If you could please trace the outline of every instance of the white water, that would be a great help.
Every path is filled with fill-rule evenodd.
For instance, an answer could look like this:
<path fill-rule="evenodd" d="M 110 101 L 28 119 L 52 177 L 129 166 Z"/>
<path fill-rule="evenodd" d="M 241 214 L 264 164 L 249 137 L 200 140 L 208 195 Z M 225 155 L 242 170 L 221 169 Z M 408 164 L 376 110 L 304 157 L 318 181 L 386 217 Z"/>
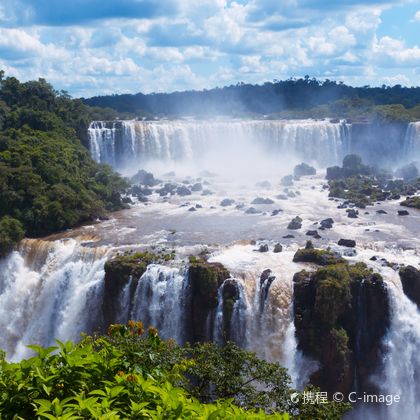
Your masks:
<path fill-rule="evenodd" d="M 30 353 L 25 346 L 29 344 L 52 345 L 55 338 L 62 340 L 78 340 L 82 331 L 90 332 L 96 327 L 100 317 L 99 311 L 102 303 L 103 267 L 108 254 L 105 249 L 84 247 L 77 241 L 72 239 L 65 241 L 58 241 L 47 243 L 33 240 L 24 242 L 21 252 L 14 252 L 0 263 L 0 347 L 5 350 L 10 359 L 21 359 Z"/>
<path fill-rule="evenodd" d="M 177 268 L 171 268 L 161 265 L 153 264 L 148 266 L 146 271 L 139 280 L 133 301 L 133 308 L 130 315 L 130 319 L 140 320 L 144 322 L 146 327 L 151 326 L 156 327 L 163 338 L 172 338 L 182 344 L 185 340 L 186 295 L 186 291 L 188 284 L 186 272 Z"/>
<path fill-rule="evenodd" d="M 404 154 L 407 158 L 407 160 L 415 161 L 420 159 L 420 122 L 413 122 L 408 125 L 404 141 Z"/>
<path fill-rule="evenodd" d="M 273 121 L 253 120 L 233 121 L 205 121 L 201 122 L 183 121 L 165 121 L 143 122 L 138 121 L 92 122 L 89 128 L 89 138 L 91 154 L 96 161 L 110 164 L 119 169 L 139 165 L 151 160 L 166 161 L 206 162 L 212 158 L 220 161 L 222 155 L 232 160 L 236 160 L 239 150 L 241 157 L 246 153 L 251 153 L 256 160 L 256 154 L 264 152 L 268 158 L 267 152 L 279 157 L 290 156 L 319 164 L 323 166 L 339 163 L 348 150 L 350 125 L 343 123 L 332 123 L 328 121 L 307 120 Z"/>

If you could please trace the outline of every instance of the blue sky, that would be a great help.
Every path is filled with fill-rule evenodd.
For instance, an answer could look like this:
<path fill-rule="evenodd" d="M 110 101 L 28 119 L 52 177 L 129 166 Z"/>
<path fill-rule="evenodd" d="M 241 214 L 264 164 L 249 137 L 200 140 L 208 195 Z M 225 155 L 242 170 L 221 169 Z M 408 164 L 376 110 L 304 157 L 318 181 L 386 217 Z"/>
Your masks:
<path fill-rule="evenodd" d="M 420 0 L 215 0 L 0 0 L 0 69 L 23 80 L 44 77 L 58 89 L 64 89 L 74 96 L 87 96 L 115 93 L 155 92 L 210 88 L 240 82 L 260 83 L 273 80 L 308 75 L 323 79 L 327 78 L 357 85 L 420 85 Z"/>

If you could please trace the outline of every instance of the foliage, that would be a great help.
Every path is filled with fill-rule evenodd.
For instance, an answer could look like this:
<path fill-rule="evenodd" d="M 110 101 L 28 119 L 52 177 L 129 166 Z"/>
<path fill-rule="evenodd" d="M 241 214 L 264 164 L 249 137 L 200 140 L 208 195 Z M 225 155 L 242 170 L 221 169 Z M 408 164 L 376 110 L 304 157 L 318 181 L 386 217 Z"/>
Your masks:
<path fill-rule="evenodd" d="M 23 227 L 20 221 L 7 216 L 0 219 L 0 257 L 4 256 L 12 250 L 19 241 L 23 239 L 24 235 Z"/>
<path fill-rule="evenodd" d="M 269 115 L 269 118 L 345 118 L 360 121 L 375 120 L 406 121 L 420 120 L 420 87 L 407 88 L 400 85 L 376 87 L 365 86 L 361 87 L 354 87 L 326 79 L 322 81 L 306 76 L 302 78 L 292 78 L 282 81 L 276 80 L 259 85 L 241 83 L 211 90 L 164 93 L 154 93 L 147 95 L 140 93 L 134 95 L 126 94 L 120 95 L 100 96 L 83 100 L 89 105 L 111 108 L 118 111 L 135 113 L 139 116 L 145 116 L 149 113 L 158 116 L 175 117 L 185 115 L 194 115 L 198 117 L 206 117 L 217 114 L 245 117 L 259 115 Z"/>
<path fill-rule="evenodd" d="M 90 109 L 79 100 L 73 100 L 64 92 L 57 92 L 43 79 L 21 83 L 15 78 L 0 78 L 0 217 L 8 216 L 20 221 L 28 235 L 41 235 L 74 226 L 84 221 L 91 220 L 102 215 L 107 211 L 122 208 L 121 192 L 127 187 L 125 181 L 112 171 L 110 167 L 95 163 L 80 141 L 85 141 L 88 124 L 92 114 Z"/>
<path fill-rule="evenodd" d="M 231 343 L 222 348 L 210 343 L 193 346 L 180 347 L 171 341 L 162 341 L 153 327 L 145 335 L 142 322 L 130 321 L 127 325 L 112 325 L 109 329 L 109 336 L 87 337 L 79 344 L 57 342 L 58 347 L 43 348 L 38 346 L 30 346 L 38 355 L 17 363 L 9 363 L 3 357 L 0 361 L 0 418 L 27 419 L 31 418 L 46 419 L 120 419 L 127 418 L 138 419 L 179 418 L 214 419 L 235 418 L 239 419 L 290 418 L 310 419 L 314 418 L 337 419 L 350 407 L 346 404 L 339 404 L 332 402 L 310 406 L 292 402 L 290 396 L 293 391 L 289 386 L 290 380 L 285 370 L 276 364 L 261 361 L 253 354 L 240 349 Z M 267 384 L 263 389 L 256 384 Z"/>

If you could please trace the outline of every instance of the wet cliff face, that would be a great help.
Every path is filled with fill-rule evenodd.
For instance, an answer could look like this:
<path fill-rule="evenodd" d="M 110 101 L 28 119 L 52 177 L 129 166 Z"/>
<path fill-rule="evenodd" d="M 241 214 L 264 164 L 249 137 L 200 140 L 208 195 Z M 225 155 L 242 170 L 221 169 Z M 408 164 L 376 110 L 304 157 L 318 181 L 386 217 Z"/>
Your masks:
<path fill-rule="evenodd" d="M 311 382 L 331 394 L 338 391 L 347 393 L 354 389 L 372 390 L 374 385 L 369 382 L 369 377 L 379 366 L 381 359 L 381 341 L 389 325 L 390 315 L 390 307 L 387 290 L 380 275 L 373 273 L 362 263 L 351 265 L 344 263 L 339 263 L 320 268 L 312 273 L 302 271 L 294 275 L 294 321 L 299 349 L 306 355 L 318 361 L 320 365 L 318 370 L 311 376 Z"/>
<path fill-rule="evenodd" d="M 210 339 L 208 332 L 212 327 L 208 325 L 210 312 L 216 309 L 218 305 L 218 290 L 222 283 L 231 276 L 228 271 L 221 263 L 209 263 L 202 259 L 191 262 L 189 269 L 189 279 L 191 298 L 189 329 L 192 341 L 205 341 Z M 227 285 L 225 294 L 229 297 L 232 293 L 232 288 Z M 225 311 L 228 311 L 228 306 Z"/>
<path fill-rule="evenodd" d="M 420 270 L 419 270 L 412 266 L 407 266 L 400 269 L 399 273 L 404 292 L 409 299 L 416 303 L 420 310 Z"/>

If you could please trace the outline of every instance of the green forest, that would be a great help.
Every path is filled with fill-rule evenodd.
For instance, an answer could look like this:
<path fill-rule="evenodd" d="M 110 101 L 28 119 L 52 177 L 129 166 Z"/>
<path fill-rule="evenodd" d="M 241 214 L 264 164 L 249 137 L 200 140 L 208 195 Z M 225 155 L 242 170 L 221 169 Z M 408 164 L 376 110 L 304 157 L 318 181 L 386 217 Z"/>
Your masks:
<path fill-rule="evenodd" d="M 174 118 L 182 116 L 209 117 L 213 115 L 224 115 L 234 117 L 299 118 L 347 118 L 361 122 L 374 120 L 409 121 L 420 120 L 420 87 L 404 87 L 400 85 L 375 87 L 366 86 L 354 87 L 327 79 L 323 81 L 306 76 L 302 78 L 292 78 L 282 81 L 276 80 L 259 85 L 240 83 L 234 85 L 206 90 L 165 93 L 137 94 L 127 94 L 100 96 L 84 99 L 85 104 L 101 107 L 108 107 L 118 111 L 130 113 L 139 117 L 150 118 L 154 116 Z"/>
<path fill-rule="evenodd" d="M 91 158 L 87 149 L 82 143 L 86 135 L 88 123 L 94 118 L 115 117 L 113 111 L 88 107 L 79 100 L 71 99 L 66 92 L 58 92 L 43 79 L 22 83 L 14 77 L 4 77 L 4 73 L 0 71 L 0 256 L 7 254 L 24 235 L 37 236 L 65 229 L 102 216 L 108 211 L 124 208 L 121 194 L 126 187 L 126 182 L 108 166 L 96 164 Z"/>

